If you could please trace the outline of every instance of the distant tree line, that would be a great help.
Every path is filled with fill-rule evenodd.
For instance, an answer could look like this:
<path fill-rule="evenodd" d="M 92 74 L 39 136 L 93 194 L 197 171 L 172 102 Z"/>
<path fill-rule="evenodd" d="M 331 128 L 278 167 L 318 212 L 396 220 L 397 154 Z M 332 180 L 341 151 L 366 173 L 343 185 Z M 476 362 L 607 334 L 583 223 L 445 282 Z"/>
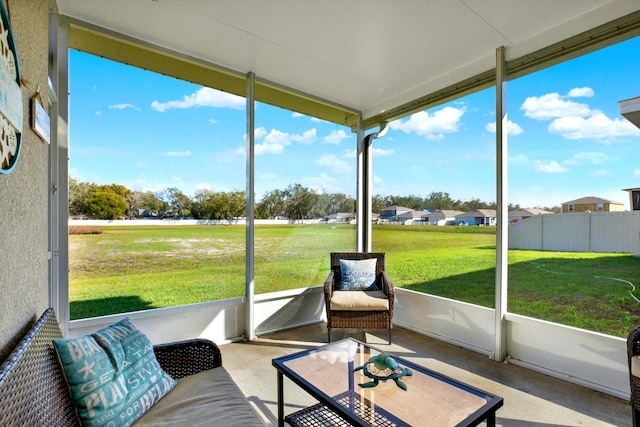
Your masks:
<path fill-rule="evenodd" d="M 82 217 L 98 219 L 132 219 L 145 217 L 160 218 L 187 218 L 211 220 L 232 220 L 244 217 L 246 204 L 245 191 L 217 192 L 210 190 L 199 190 L 191 198 L 176 188 L 167 188 L 159 192 L 131 190 L 120 184 L 103 185 L 82 182 L 69 178 L 69 214 L 73 217 Z M 355 213 L 356 200 L 342 193 L 320 193 L 296 183 L 282 190 L 278 189 L 269 191 L 256 203 L 254 216 L 259 219 L 289 218 L 294 220 L 322 218 L 340 212 Z M 372 212 L 379 213 L 384 207 L 396 205 L 416 210 L 452 210 L 469 211 L 479 209 L 496 209 L 495 202 L 487 203 L 475 198 L 469 201 L 453 200 L 447 192 L 433 192 L 425 197 L 413 196 L 372 196 Z M 510 209 L 521 209 L 518 204 Z M 544 208 L 550 210 L 557 210 L 560 208 Z"/>

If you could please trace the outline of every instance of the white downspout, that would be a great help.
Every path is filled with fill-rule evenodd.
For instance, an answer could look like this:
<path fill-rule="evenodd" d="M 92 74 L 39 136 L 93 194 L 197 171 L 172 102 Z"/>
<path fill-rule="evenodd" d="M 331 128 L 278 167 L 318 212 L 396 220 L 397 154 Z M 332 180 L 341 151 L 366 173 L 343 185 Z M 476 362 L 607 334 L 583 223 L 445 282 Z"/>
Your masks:
<path fill-rule="evenodd" d="M 362 191 L 358 193 L 359 198 L 358 205 L 362 209 L 358 216 L 358 228 L 362 234 L 362 239 L 358 239 L 360 244 L 357 251 L 366 252 L 371 252 L 372 246 L 372 222 L 371 218 L 372 212 L 372 144 L 373 140 L 384 136 L 388 130 L 388 122 L 381 122 L 379 131 L 371 133 L 363 138 L 362 145 L 362 152 L 358 154 L 362 156 L 362 185 L 359 184 L 359 190 L 362 186 Z"/>

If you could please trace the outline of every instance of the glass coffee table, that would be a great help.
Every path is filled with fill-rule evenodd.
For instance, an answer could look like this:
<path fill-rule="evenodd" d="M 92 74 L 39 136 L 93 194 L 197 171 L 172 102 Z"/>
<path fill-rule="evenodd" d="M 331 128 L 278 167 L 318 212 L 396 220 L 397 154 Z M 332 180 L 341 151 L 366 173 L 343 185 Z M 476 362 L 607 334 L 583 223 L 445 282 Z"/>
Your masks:
<path fill-rule="evenodd" d="M 438 426 L 475 426 L 486 420 L 488 426 L 495 426 L 496 412 L 503 404 L 503 399 L 390 354 L 398 365 L 397 373 L 406 374 L 405 368 L 409 368 L 411 375 L 400 376 L 398 384 L 393 378 L 375 381 L 376 373 L 378 378 L 393 371 L 380 369 L 369 362 L 371 357 L 380 355 L 381 351 L 355 339 L 346 339 L 316 348 L 273 359 L 272 364 L 277 369 L 278 387 L 278 424 L 283 427 L 285 421 L 292 426 Z M 284 394 L 283 387 L 284 375 L 320 402 L 284 417 Z M 365 371 L 375 376 L 365 376 Z M 369 387 L 360 386 L 368 383 Z"/>

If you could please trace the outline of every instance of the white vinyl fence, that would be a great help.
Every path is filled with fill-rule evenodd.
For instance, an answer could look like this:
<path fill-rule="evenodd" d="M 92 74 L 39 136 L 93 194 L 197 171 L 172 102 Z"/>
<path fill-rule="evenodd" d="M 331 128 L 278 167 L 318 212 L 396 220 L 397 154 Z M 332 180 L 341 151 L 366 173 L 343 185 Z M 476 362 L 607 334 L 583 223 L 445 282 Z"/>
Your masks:
<path fill-rule="evenodd" d="M 520 222 L 509 224 L 509 249 L 517 249 L 559 251 L 640 253 L 640 212 L 630 212 L 592 212 L 536 215 Z"/>

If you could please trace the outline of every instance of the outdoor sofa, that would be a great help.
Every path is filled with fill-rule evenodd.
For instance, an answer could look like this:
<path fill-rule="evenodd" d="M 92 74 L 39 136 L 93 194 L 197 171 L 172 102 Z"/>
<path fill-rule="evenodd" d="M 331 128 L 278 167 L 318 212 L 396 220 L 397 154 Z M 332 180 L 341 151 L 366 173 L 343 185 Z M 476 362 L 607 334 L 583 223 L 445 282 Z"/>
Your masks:
<path fill-rule="evenodd" d="M 640 427 L 640 326 L 638 326 L 629 333 L 627 340 L 627 350 L 630 385 L 630 400 L 632 412 L 633 427 Z"/>
<path fill-rule="evenodd" d="M 178 382 L 176 386 L 153 405 L 134 425 L 138 426 L 155 425 L 190 426 L 264 426 L 263 422 L 228 373 L 222 366 L 221 352 L 215 343 L 203 338 L 153 346 L 153 351 L 162 370 Z M 0 368 L 0 418 L 3 426 L 77 426 L 81 424 L 52 340 L 63 337 L 52 309 L 48 309 L 28 332 Z"/>

